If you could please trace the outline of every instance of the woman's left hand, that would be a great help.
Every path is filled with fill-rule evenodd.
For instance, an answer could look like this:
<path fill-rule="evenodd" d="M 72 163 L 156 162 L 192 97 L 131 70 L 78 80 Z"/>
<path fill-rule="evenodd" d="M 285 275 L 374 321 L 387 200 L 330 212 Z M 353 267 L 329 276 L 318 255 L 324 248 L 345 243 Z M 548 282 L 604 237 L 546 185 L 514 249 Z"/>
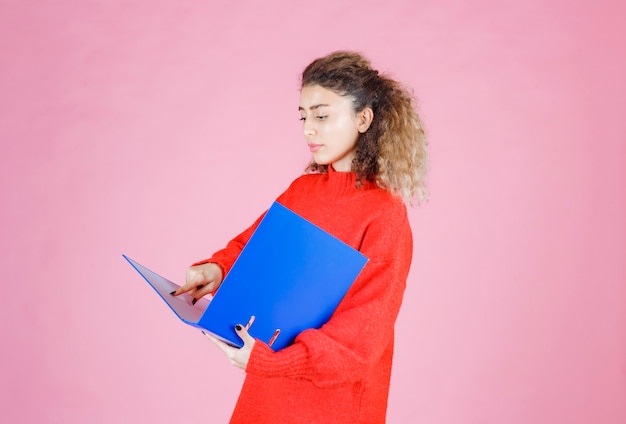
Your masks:
<path fill-rule="evenodd" d="M 227 356 L 231 364 L 241 369 L 245 370 L 248 363 L 251 352 L 255 342 L 254 338 L 250 336 L 247 330 L 244 326 L 238 324 L 235 327 L 235 331 L 244 343 L 243 347 L 237 348 L 231 346 L 219 340 L 207 333 L 204 333 L 210 341 L 223 351 Z"/>

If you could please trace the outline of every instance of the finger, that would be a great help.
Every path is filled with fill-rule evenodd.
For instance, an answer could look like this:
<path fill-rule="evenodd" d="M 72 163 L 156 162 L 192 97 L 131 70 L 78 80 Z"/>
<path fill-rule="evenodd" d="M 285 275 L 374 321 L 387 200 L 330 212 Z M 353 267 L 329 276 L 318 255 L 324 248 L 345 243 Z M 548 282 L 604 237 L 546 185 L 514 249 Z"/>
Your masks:
<path fill-rule="evenodd" d="M 174 296 L 177 296 L 187 292 L 190 292 L 191 295 L 193 295 L 193 290 L 203 287 L 202 285 L 196 286 L 198 287 L 185 285 L 181 286 L 177 289 L 171 292 L 170 294 Z"/>
<path fill-rule="evenodd" d="M 227 355 L 231 353 L 232 347 L 209 334 L 203 331 L 203 334 L 215 345 L 221 350 L 227 354 Z"/>
<path fill-rule="evenodd" d="M 241 338 L 244 343 L 244 345 L 249 344 L 254 342 L 254 338 L 249 334 L 245 326 L 243 326 L 239 324 L 235 325 L 235 330 L 238 336 Z"/>
<path fill-rule="evenodd" d="M 174 291 L 173 290 L 170 294 L 174 296 L 176 296 L 180 295 L 184 293 L 191 292 L 197 288 L 195 286 L 191 286 L 186 284 L 186 285 L 180 287 Z"/>
<path fill-rule="evenodd" d="M 204 274 L 201 270 L 195 269 L 192 267 L 187 269 L 186 279 L 186 283 L 173 292 L 171 293 L 175 296 L 188 292 L 193 295 L 194 291 L 205 286 L 207 282 L 206 278 Z M 195 296 L 194 297 L 199 298 L 202 296 Z"/>
<path fill-rule="evenodd" d="M 176 290 L 171 293 L 172 295 L 177 296 L 184 293 L 189 292 L 195 289 L 196 288 L 196 284 L 186 283 L 185 285 L 181 286 Z"/>
<path fill-rule="evenodd" d="M 249 361 L 250 353 L 254 345 L 255 340 L 246 333 L 239 336 L 244 340 L 249 339 L 249 342 L 245 342 L 243 348 L 236 348 L 231 346 L 204 332 L 203 333 L 212 343 L 225 353 L 228 358 L 230 363 L 235 366 L 244 370 L 246 369 L 248 361 Z M 242 325 L 237 325 L 235 330 L 239 333 L 241 330 L 245 330 Z"/>
<path fill-rule="evenodd" d="M 212 282 L 203 285 L 199 285 L 193 289 L 190 293 L 191 296 L 197 299 L 199 299 L 206 295 L 211 294 L 214 290 L 215 284 Z"/>

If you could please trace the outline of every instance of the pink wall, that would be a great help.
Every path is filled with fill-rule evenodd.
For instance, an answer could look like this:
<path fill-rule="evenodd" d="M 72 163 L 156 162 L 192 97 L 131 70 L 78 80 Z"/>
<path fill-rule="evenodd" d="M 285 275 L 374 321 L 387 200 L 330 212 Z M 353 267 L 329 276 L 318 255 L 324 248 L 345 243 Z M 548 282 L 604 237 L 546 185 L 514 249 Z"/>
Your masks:
<path fill-rule="evenodd" d="M 308 159 L 298 120 L 298 73 L 313 58 L 343 47 L 364 51 L 378 67 L 415 87 L 430 134 L 432 158 L 431 201 L 410 213 L 416 239 L 415 260 L 398 326 L 397 349 L 388 416 L 390 423 L 536 423 L 625 423 L 626 417 L 626 67 L 623 1 L 383 1 L 324 1 L 312 3 L 267 1 L 0 1 L 0 192 L 2 203 L 0 270 L 5 287 L 1 302 L 0 420 L 4 422 L 89 423 L 136 422 L 226 422 L 244 377 L 200 333 L 179 323 L 121 259 L 124 252 L 179 281 L 190 262 L 208 255 L 254 219 L 299 173 Z"/>

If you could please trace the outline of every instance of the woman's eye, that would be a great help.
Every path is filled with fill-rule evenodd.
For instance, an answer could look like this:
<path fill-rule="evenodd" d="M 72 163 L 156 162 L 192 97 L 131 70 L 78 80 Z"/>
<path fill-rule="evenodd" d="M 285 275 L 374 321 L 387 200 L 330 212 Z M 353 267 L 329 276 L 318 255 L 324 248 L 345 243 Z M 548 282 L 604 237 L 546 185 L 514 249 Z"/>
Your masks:
<path fill-rule="evenodd" d="M 318 120 L 324 120 L 328 118 L 328 115 L 318 115 L 314 117 Z M 299 120 L 302 121 L 306 121 L 306 117 L 300 117 Z"/>

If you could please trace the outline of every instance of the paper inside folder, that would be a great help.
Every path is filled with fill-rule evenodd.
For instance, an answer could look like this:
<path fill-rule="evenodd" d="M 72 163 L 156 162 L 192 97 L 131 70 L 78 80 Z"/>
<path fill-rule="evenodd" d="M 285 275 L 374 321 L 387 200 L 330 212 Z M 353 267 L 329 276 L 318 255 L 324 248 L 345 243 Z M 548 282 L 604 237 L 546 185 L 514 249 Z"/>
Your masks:
<path fill-rule="evenodd" d="M 198 300 L 195 305 L 191 305 L 192 299 L 188 293 L 184 293 L 178 296 L 174 296 L 169 293 L 176 290 L 181 287 L 147 268 L 125 255 L 123 256 L 131 265 L 149 284 L 168 305 L 175 314 L 182 320 L 191 324 L 197 324 L 210 302 L 211 297 L 204 297 Z"/>

